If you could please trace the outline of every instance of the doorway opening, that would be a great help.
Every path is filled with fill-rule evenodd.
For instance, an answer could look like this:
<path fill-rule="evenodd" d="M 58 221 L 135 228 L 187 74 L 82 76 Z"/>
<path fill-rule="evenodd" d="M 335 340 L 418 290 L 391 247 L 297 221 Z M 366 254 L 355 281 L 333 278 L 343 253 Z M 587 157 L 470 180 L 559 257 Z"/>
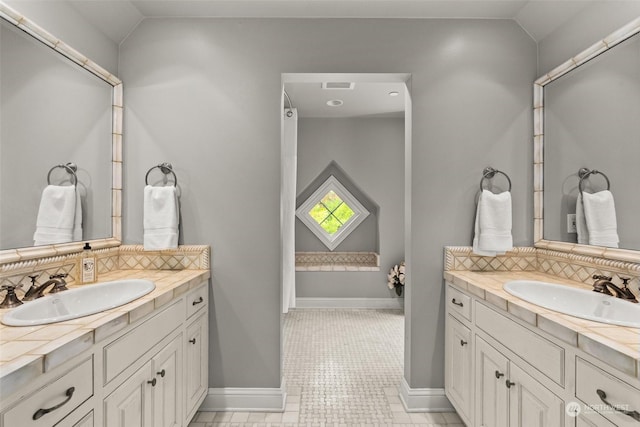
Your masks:
<path fill-rule="evenodd" d="M 400 310 L 410 300 L 411 290 L 409 274 L 400 299 L 394 288 L 387 287 L 387 271 L 404 260 L 410 266 L 411 140 L 410 74 L 333 74 L 282 74 L 281 155 L 281 347 L 281 370 L 288 395 L 298 402 L 298 422 L 311 422 L 320 416 L 322 422 L 335 422 L 334 415 L 350 408 L 357 414 L 361 402 L 371 401 L 373 395 L 383 398 L 387 406 L 379 406 L 384 415 L 373 410 L 370 423 L 389 422 L 391 409 L 396 402 L 400 382 L 407 371 L 405 350 L 409 344 L 410 312 Z M 361 357 L 385 352 L 368 346 L 377 343 L 396 348 L 386 354 L 394 361 L 383 368 L 374 366 L 383 356 L 370 360 L 371 367 L 361 366 L 356 371 L 384 371 L 375 388 L 345 386 L 360 382 L 357 376 L 344 377 L 333 384 L 326 378 L 335 378 L 335 373 L 352 374 L 347 356 L 322 350 L 350 348 L 353 355 L 363 352 Z M 317 392 L 326 397 L 323 413 L 311 410 Z M 302 389 L 323 383 L 328 389 L 304 394 Z M 358 218 L 361 223 L 349 229 L 351 218 Z M 338 235 L 342 230 L 352 232 L 346 236 Z M 390 338 L 383 332 L 393 331 Z"/>

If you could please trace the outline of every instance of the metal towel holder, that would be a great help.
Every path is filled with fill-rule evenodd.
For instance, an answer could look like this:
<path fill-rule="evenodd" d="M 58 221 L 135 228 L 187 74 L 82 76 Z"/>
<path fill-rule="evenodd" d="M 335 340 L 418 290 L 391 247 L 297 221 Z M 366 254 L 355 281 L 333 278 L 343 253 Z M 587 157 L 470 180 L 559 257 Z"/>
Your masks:
<path fill-rule="evenodd" d="M 509 187 L 507 191 L 511 192 L 512 185 L 511 181 L 508 175 L 504 172 L 496 169 L 490 166 L 487 166 L 483 171 L 483 175 L 480 182 L 480 190 L 484 191 L 483 184 L 486 179 L 492 179 L 497 174 L 501 174 L 507 179 L 509 186 Z"/>
<path fill-rule="evenodd" d="M 155 168 L 160 169 L 160 170 L 163 174 L 168 175 L 170 174 L 173 175 L 174 181 L 174 186 L 177 187 L 177 177 L 175 173 L 171 164 L 167 162 L 164 162 L 150 168 L 147 172 L 145 176 L 145 185 L 149 185 L 148 181 L 148 177 L 152 170 L 157 169 Z"/>
<path fill-rule="evenodd" d="M 583 194 L 583 183 L 590 175 L 594 175 L 598 174 L 602 175 L 605 179 L 607 184 L 607 190 L 610 190 L 610 181 L 606 174 L 600 171 L 594 169 L 592 170 L 583 167 L 579 170 L 578 175 L 580 178 L 578 187 L 581 194 L 582 192 Z"/>
<path fill-rule="evenodd" d="M 76 173 L 77 171 L 77 164 L 69 162 L 65 164 L 59 164 L 52 167 L 49 171 L 47 175 L 47 184 L 51 186 L 51 174 L 55 169 L 60 168 L 65 169 L 73 178 L 72 182 L 75 187 L 78 181 Z"/>

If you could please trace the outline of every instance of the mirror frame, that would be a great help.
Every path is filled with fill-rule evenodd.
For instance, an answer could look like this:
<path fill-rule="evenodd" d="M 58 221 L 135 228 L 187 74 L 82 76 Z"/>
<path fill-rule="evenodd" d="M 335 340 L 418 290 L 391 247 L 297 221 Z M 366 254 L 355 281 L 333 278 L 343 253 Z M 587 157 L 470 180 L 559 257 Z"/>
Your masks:
<path fill-rule="evenodd" d="M 543 206 L 544 182 L 543 177 L 544 155 L 543 151 L 544 143 L 544 87 L 553 81 L 640 32 L 640 19 L 639 17 L 611 34 L 537 79 L 534 83 L 534 186 L 534 246 L 538 248 L 555 250 L 572 254 L 598 257 L 625 262 L 640 263 L 640 251 L 627 249 L 610 248 L 558 241 L 544 240 L 544 210 Z"/>
<path fill-rule="evenodd" d="M 30 20 L 0 1 L 0 17 L 60 54 L 84 68 L 113 87 L 112 104 L 112 179 L 111 198 L 112 236 L 100 239 L 86 240 L 75 242 L 4 250 L 0 250 L 0 265 L 74 253 L 81 252 L 85 242 L 89 241 L 93 249 L 107 248 L 121 246 L 121 230 L 122 170 L 122 134 L 123 96 L 122 81 L 112 74 Z"/>

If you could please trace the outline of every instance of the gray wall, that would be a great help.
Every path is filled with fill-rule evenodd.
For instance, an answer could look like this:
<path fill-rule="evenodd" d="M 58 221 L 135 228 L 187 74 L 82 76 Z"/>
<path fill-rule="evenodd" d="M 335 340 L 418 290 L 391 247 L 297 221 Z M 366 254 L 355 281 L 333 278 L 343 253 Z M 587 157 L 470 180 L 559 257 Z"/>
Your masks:
<path fill-rule="evenodd" d="M 296 272 L 296 297 L 350 297 L 367 298 L 396 297 L 394 291 L 387 289 L 387 270 L 404 259 L 404 118 L 350 118 L 330 119 L 308 118 L 299 120 L 298 145 L 298 194 L 310 184 L 330 162 L 336 161 L 354 182 L 378 207 L 378 212 L 374 212 L 337 247 L 334 251 L 377 251 L 380 255 L 381 272 Z M 319 239 L 300 221 L 296 219 L 296 251 L 329 251 Z"/>
<path fill-rule="evenodd" d="M 55 0 L 2 0 L 9 6 L 34 22 L 58 38 L 112 73 L 117 74 L 118 64 L 118 45 L 84 19 L 67 1 Z"/>
<path fill-rule="evenodd" d="M 538 74 L 541 75 L 551 70 L 595 43 L 601 40 L 616 30 L 640 16 L 640 1 L 634 0 L 615 0 L 611 1 L 595 1 L 593 5 L 586 8 L 579 14 L 565 23 L 560 28 L 553 32 L 538 43 Z"/>
<path fill-rule="evenodd" d="M 279 208 L 281 72 L 412 72 L 413 123 L 412 174 L 412 241 L 409 248 L 414 259 L 407 337 L 412 341 L 405 356 L 406 377 L 411 387 L 442 387 L 444 362 L 443 267 L 443 245 L 470 245 L 478 184 L 483 168 L 490 164 L 509 173 L 513 181 L 514 244 L 532 244 L 532 84 L 536 71 L 536 45 L 514 21 L 501 20 L 259 19 L 145 19 L 121 47 L 120 72 L 126 87 L 125 131 L 124 238 L 126 243 L 142 242 L 142 186 L 146 168 L 161 161 L 172 161 L 182 186 L 183 242 L 213 245 L 210 370 L 210 387 L 278 387 L 280 383 L 280 309 Z"/>

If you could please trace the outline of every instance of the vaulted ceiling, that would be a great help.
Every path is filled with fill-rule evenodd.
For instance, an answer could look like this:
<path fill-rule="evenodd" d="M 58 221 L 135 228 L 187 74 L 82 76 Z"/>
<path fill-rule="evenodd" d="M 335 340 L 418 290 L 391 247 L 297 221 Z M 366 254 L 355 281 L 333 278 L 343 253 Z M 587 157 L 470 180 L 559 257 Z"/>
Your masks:
<path fill-rule="evenodd" d="M 142 19 L 150 17 L 271 17 L 308 18 L 457 18 L 514 19 L 537 43 L 597 0 L 592 0 L 91 0 L 67 0 L 87 21 L 119 45 Z"/>

